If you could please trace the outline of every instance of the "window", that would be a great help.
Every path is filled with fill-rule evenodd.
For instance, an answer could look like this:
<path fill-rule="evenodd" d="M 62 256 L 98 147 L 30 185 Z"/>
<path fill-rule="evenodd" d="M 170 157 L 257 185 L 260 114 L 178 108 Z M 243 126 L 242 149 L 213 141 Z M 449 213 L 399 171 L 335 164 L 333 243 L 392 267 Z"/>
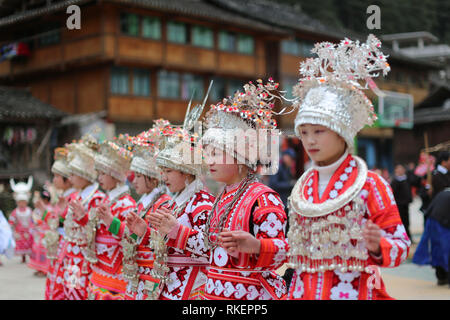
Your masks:
<path fill-rule="evenodd" d="M 164 98 L 179 98 L 180 90 L 180 80 L 178 72 L 169 72 L 165 70 L 161 70 L 158 74 L 158 96 Z"/>
<path fill-rule="evenodd" d="M 222 78 L 213 78 L 213 85 L 212 85 L 209 97 L 209 101 L 213 101 L 213 103 L 216 103 L 220 101 L 224 98 L 226 97 L 225 82 L 226 81 Z"/>
<path fill-rule="evenodd" d="M 129 92 L 129 72 L 128 68 L 120 67 L 113 67 L 111 70 L 111 87 L 110 89 L 112 94 L 128 94 Z"/>
<path fill-rule="evenodd" d="M 142 69 L 134 69 L 133 72 L 133 93 L 134 95 L 143 96 L 149 96 L 150 94 L 150 74 L 148 70 Z"/>
<path fill-rule="evenodd" d="M 220 50 L 232 52 L 235 51 L 236 45 L 236 35 L 232 33 L 224 31 L 220 31 L 219 34 L 219 48 Z"/>
<path fill-rule="evenodd" d="M 282 48 L 282 53 L 287 54 L 295 55 L 296 56 L 300 55 L 300 49 L 299 44 L 297 41 L 293 40 L 283 40 L 281 44 Z"/>
<path fill-rule="evenodd" d="M 254 52 L 254 42 L 253 37 L 246 35 L 241 35 L 243 34 L 239 35 L 238 36 L 237 51 L 240 53 L 249 54 L 253 54 Z"/>
<path fill-rule="evenodd" d="M 167 25 L 167 33 L 168 41 L 171 42 L 184 44 L 187 43 L 187 34 L 186 29 L 187 31 L 186 25 L 183 23 L 170 21 Z"/>
<path fill-rule="evenodd" d="M 294 40 L 283 40 L 281 46 L 282 49 L 282 53 L 287 54 L 296 55 L 294 56 L 312 57 L 314 54 L 311 53 L 311 49 L 313 49 L 314 45 L 314 43 L 309 41 L 305 41 L 296 39 Z"/>
<path fill-rule="evenodd" d="M 121 16 L 120 20 L 121 28 L 121 32 L 124 34 L 132 36 L 139 36 L 139 19 L 138 15 L 126 13 L 122 13 Z"/>
<path fill-rule="evenodd" d="M 191 30 L 192 34 L 192 43 L 193 45 L 207 48 L 213 48 L 214 46 L 214 40 L 213 31 L 209 28 L 201 26 L 193 26 Z"/>
<path fill-rule="evenodd" d="M 51 30 L 53 31 L 46 32 L 39 37 L 39 45 L 40 47 L 45 46 L 47 46 L 59 43 L 60 41 L 60 31 L 58 30 Z"/>
<path fill-rule="evenodd" d="M 304 57 L 311 57 L 315 55 L 310 51 L 314 48 L 314 43 L 309 41 L 301 41 L 299 42 L 300 48 L 300 55 Z"/>
<path fill-rule="evenodd" d="M 203 77 L 197 75 L 187 74 L 183 74 L 182 81 L 182 99 L 189 100 L 193 95 L 193 100 L 201 100 L 204 98 L 204 94 Z"/>
<path fill-rule="evenodd" d="M 160 19 L 152 17 L 143 17 L 142 20 L 142 35 L 144 38 L 155 39 L 161 39 L 161 23 Z"/>
<path fill-rule="evenodd" d="M 231 52 L 235 52 L 247 54 L 254 54 L 254 40 L 252 36 L 241 34 L 236 34 L 231 32 L 225 31 L 219 31 L 219 49 L 225 51 Z"/>

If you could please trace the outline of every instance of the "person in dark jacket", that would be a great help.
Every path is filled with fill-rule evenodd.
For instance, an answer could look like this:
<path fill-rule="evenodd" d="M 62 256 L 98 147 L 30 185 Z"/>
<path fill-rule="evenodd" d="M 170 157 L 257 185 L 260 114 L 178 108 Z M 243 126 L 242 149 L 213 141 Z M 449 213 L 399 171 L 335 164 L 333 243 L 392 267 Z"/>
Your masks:
<path fill-rule="evenodd" d="M 431 264 L 435 270 L 438 285 L 450 285 L 450 279 L 449 275 L 450 269 L 450 188 L 446 188 L 438 193 L 432 201 L 427 211 L 428 217 L 423 235 L 414 255 L 413 262 L 420 265 Z"/>
<path fill-rule="evenodd" d="M 283 151 L 278 172 L 274 175 L 270 176 L 269 181 L 269 187 L 278 193 L 286 208 L 287 208 L 287 199 L 291 192 L 295 182 L 294 178 L 292 174 L 292 166 L 294 165 L 296 157 L 295 151 L 288 149 Z"/>
<path fill-rule="evenodd" d="M 437 194 L 446 188 L 450 186 L 450 152 L 444 151 L 439 154 L 437 162 L 437 166 L 432 175 L 432 191 L 431 200 L 433 200 Z"/>
<path fill-rule="evenodd" d="M 421 184 L 421 177 L 417 176 L 414 172 L 415 168 L 415 164 L 412 162 L 410 162 L 406 171 L 406 173 L 407 179 L 411 187 L 413 187 L 417 189 L 419 189 Z"/>
<path fill-rule="evenodd" d="M 412 239 L 409 228 L 409 205 L 412 201 L 412 195 L 411 186 L 409 182 L 406 174 L 406 170 L 404 166 L 398 163 L 395 168 L 394 173 L 394 177 L 392 180 L 391 185 L 396 203 L 399 211 L 402 222 L 406 230 L 407 234 L 412 242 Z"/>

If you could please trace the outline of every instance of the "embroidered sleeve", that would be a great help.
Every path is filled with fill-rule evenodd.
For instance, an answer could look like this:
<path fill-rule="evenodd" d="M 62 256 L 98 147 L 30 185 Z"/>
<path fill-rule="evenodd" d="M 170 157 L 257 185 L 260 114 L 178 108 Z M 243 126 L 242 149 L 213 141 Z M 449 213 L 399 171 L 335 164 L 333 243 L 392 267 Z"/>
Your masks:
<path fill-rule="evenodd" d="M 260 240 L 260 253 L 257 255 L 252 255 L 248 260 L 245 254 L 240 253 L 238 258 L 232 258 L 233 264 L 241 266 L 247 259 L 250 268 L 261 267 L 275 269 L 279 268 L 284 262 L 286 258 L 286 253 L 288 249 L 285 239 L 285 232 L 287 219 L 282 202 L 278 194 L 272 192 L 268 192 L 260 196 L 257 200 L 252 213 L 253 220 L 253 233 L 256 238 Z"/>
<path fill-rule="evenodd" d="M 145 246 L 149 245 L 150 237 L 152 230 L 151 226 L 147 226 L 147 229 L 145 233 L 142 237 L 137 237 L 137 241 L 136 239 L 137 244 Z M 161 202 L 157 201 L 155 206 L 154 204 L 148 211 L 146 215 L 150 214 L 155 211 L 160 207 L 164 207 L 168 208 L 169 207 L 169 203 L 170 197 L 169 197 L 165 195 L 164 198 L 166 200 Z"/>
<path fill-rule="evenodd" d="M 124 233 L 126 223 L 124 222 L 128 213 L 135 210 L 136 206 L 135 202 L 134 201 L 131 197 L 124 197 L 118 201 L 112 206 L 111 211 L 112 215 L 114 216 L 115 224 L 118 228 L 116 229 L 117 233 L 111 232 L 117 236 L 117 237 L 122 238 Z"/>
<path fill-rule="evenodd" d="M 73 220 L 77 223 L 82 226 L 85 226 L 89 220 L 89 212 L 93 209 L 97 207 L 101 202 L 103 202 L 106 196 L 106 195 L 100 192 L 96 192 L 90 201 L 89 200 L 87 211 L 85 215 L 80 219 L 78 220 Z"/>
<path fill-rule="evenodd" d="M 382 237 L 380 242 L 381 250 L 381 257 L 375 257 L 370 254 L 370 260 L 374 263 L 383 267 L 396 267 L 406 260 L 408 255 L 411 242 L 401 221 L 397 206 L 395 202 L 391 187 L 384 179 L 373 173 L 369 173 L 368 179 L 369 185 L 367 196 L 367 206 L 370 219 L 381 228 Z"/>
<path fill-rule="evenodd" d="M 205 247 L 204 238 L 204 231 L 209 211 L 211 210 L 214 199 L 211 195 L 204 193 L 200 193 L 190 201 L 186 207 L 185 212 L 179 219 L 180 223 L 175 237 L 168 240 L 167 245 L 171 247 L 180 249 L 185 251 L 186 254 L 190 256 L 192 255 L 197 256 L 209 257 L 209 250 Z M 183 222 L 184 219 L 188 219 L 188 221 Z"/>

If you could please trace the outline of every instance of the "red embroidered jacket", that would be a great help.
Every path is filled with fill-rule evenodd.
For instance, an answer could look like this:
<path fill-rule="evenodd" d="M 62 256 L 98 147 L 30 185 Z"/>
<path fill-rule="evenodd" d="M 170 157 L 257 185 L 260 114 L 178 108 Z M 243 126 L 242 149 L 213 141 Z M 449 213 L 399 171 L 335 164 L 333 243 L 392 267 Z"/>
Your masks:
<path fill-rule="evenodd" d="M 335 239 L 326 240 L 330 243 L 340 237 L 349 240 L 344 243 L 344 248 L 348 248 L 347 254 L 351 253 L 357 245 L 355 240 L 363 229 L 364 221 L 370 220 L 381 228 L 381 255 L 377 257 L 369 253 L 364 245 L 361 250 L 366 253 L 367 259 L 346 258 L 338 255 L 331 259 L 324 258 L 311 264 L 311 260 L 304 256 L 293 257 L 305 268 L 297 268 L 293 276 L 287 299 L 390 299 L 381 280 L 378 267 L 396 267 L 408 257 L 410 242 L 401 221 L 391 188 L 383 178 L 368 170 L 366 179 L 361 181 L 362 187 L 357 196 L 329 214 L 319 217 L 306 217 L 291 211 L 293 216 L 291 230 L 295 230 L 298 225 L 306 236 L 306 240 L 292 239 L 293 233 L 289 233 L 289 244 L 297 246 L 302 243 L 309 249 L 309 238 L 324 235 L 323 230 L 315 234 L 311 227 L 314 223 L 317 229 L 327 225 L 333 225 L 333 219 L 343 219 L 354 223 L 359 220 L 360 229 L 352 232 L 352 228 L 339 225 L 341 231 Z M 318 196 L 318 170 L 312 170 L 305 173 L 304 183 L 300 188 L 303 193 L 303 197 L 313 204 L 325 203 L 343 196 L 362 176 L 355 157 L 349 154 L 332 176 L 322 196 Z M 362 199 L 362 214 L 350 219 L 349 212 L 353 211 L 354 205 L 352 201 L 357 198 Z M 289 248 L 286 241 L 286 246 L 273 253 L 262 248 L 260 253 L 270 259 L 275 255 L 280 255 L 294 248 Z M 343 267 L 333 268 L 330 264 Z M 293 192 L 299 191 L 294 187 Z M 310 249 L 315 250 L 314 245 Z M 376 280 L 374 285 L 372 279 Z"/>
<path fill-rule="evenodd" d="M 88 277 L 92 272 L 90 263 L 85 259 L 81 250 L 86 246 L 86 240 L 83 228 L 74 218 L 70 211 L 68 206 L 63 214 L 66 246 L 66 258 L 63 260 L 64 264 L 64 295 L 70 300 L 87 300 L 87 287 L 89 283 Z M 106 195 L 102 192 L 98 190 L 98 184 L 92 184 L 80 192 L 73 193 L 69 202 L 75 199 L 81 200 L 87 213 L 92 209 L 96 208 L 105 199 Z M 73 279 L 73 284 L 70 279 Z"/>
<path fill-rule="evenodd" d="M 120 242 L 121 236 L 112 234 L 101 220 L 97 226 L 95 240 L 96 254 L 98 261 L 91 266 L 93 271 L 91 282 L 98 287 L 119 293 L 125 293 L 126 289 L 126 283 L 122 276 L 122 266 L 123 254 Z M 135 200 L 128 194 L 128 188 L 116 199 L 111 199 L 110 208 L 113 217 L 119 219 L 122 223 L 126 218 L 127 214 L 131 211 L 135 210 L 136 206 Z M 88 221 L 88 216 L 86 215 L 79 223 L 85 226 Z"/>
<path fill-rule="evenodd" d="M 203 242 L 198 240 L 203 233 L 208 213 L 211 209 L 215 198 L 210 194 L 203 190 L 194 194 L 190 199 L 182 212 L 178 214 L 177 219 L 180 224 L 176 237 L 168 240 L 167 245 L 169 248 L 168 252 L 169 280 L 165 285 L 161 294 L 160 299 L 167 300 L 187 300 L 193 289 L 204 285 L 206 278 L 205 274 L 208 263 L 208 252 L 205 248 Z M 148 241 L 151 231 L 149 227 L 141 243 L 145 245 Z M 176 210 L 176 203 L 174 202 L 170 209 Z"/>
<path fill-rule="evenodd" d="M 286 215 L 283 204 L 278 194 L 270 188 L 259 182 L 254 182 L 247 189 L 229 212 L 224 228 L 231 230 L 242 230 L 252 233 L 261 243 L 261 250 L 264 254 L 260 255 L 239 253 L 236 257 L 229 255 L 222 247 L 217 247 L 211 252 L 205 296 L 206 299 L 217 300 L 261 300 L 284 299 L 286 292 L 285 282 L 275 271 L 284 262 L 284 255 L 280 257 L 275 254 L 280 246 L 284 248 L 286 220 Z M 210 232 L 212 233 L 216 230 L 221 216 L 234 197 L 238 187 L 224 194 L 212 215 Z"/>

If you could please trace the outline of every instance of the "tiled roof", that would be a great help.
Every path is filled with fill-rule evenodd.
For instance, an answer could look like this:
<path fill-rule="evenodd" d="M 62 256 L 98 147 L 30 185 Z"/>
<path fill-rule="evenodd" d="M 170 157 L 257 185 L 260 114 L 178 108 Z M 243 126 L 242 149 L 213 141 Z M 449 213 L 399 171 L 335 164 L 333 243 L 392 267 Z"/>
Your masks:
<path fill-rule="evenodd" d="M 262 31 L 268 31 L 276 33 L 287 33 L 281 28 L 234 13 L 224 9 L 209 1 L 205 0 L 107 0 L 104 2 L 111 2 L 133 6 L 153 9 L 190 16 L 227 23 L 234 24 L 238 26 L 244 26 L 250 29 Z M 8 25 L 47 14 L 64 10 L 71 4 L 80 5 L 93 1 L 91 0 L 60 0 L 62 1 L 52 3 L 44 7 L 40 8 L 27 10 L 23 12 L 19 12 L 5 17 L 0 17 L 0 27 Z"/>
<path fill-rule="evenodd" d="M 57 109 L 51 105 L 43 102 L 31 95 L 30 91 L 26 89 L 11 87 L 0 86 L 0 120 L 4 120 L 9 118 L 46 119 L 59 119 L 66 115 L 66 113 Z"/>

